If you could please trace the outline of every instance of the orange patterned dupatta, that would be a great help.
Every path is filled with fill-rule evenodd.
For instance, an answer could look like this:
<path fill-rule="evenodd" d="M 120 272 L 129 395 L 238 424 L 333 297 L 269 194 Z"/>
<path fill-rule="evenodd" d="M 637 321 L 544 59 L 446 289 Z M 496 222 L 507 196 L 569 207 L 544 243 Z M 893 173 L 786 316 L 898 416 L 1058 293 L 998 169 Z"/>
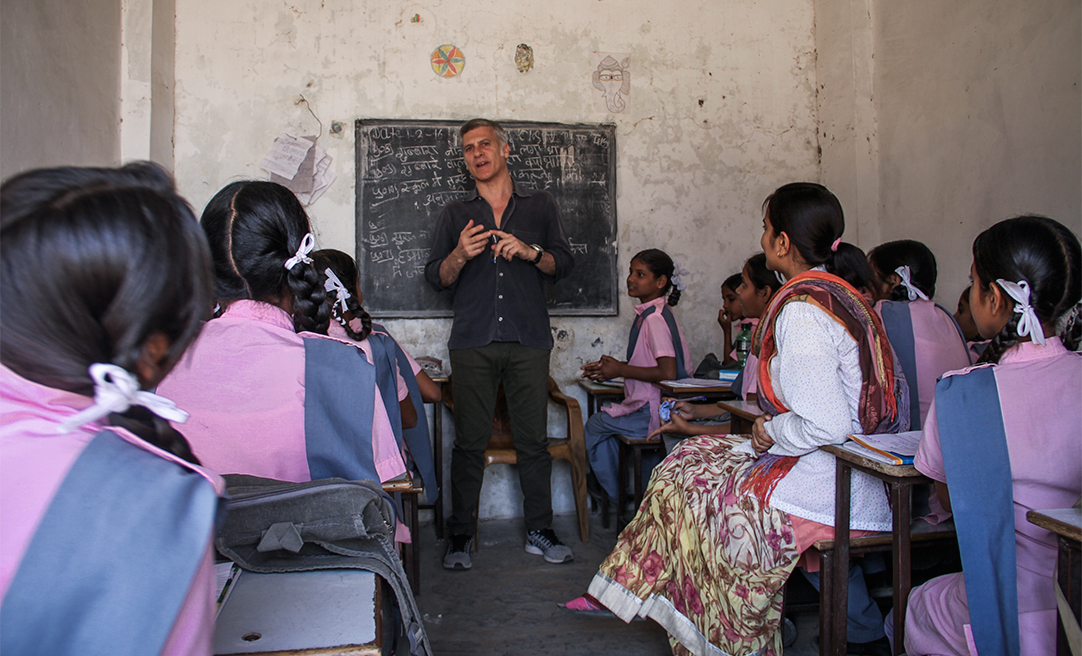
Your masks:
<path fill-rule="evenodd" d="M 819 308 L 844 327 L 858 344 L 862 381 L 858 413 L 862 430 L 865 434 L 891 432 L 908 429 L 909 408 L 908 389 L 899 371 L 881 319 L 859 292 L 841 278 L 822 271 L 810 270 L 796 276 L 779 289 L 764 312 L 753 337 L 752 350 L 759 355 L 758 399 L 762 411 L 773 416 L 790 411 L 780 400 L 773 387 L 769 365 L 778 352 L 775 336 L 775 324 L 783 308 L 790 302 L 807 302 Z M 779 482 L 792 469 L 799 457 L 778 456 L 767 453 L 762 455 L 744 482 L 743 488 L 766 502 Z"/>

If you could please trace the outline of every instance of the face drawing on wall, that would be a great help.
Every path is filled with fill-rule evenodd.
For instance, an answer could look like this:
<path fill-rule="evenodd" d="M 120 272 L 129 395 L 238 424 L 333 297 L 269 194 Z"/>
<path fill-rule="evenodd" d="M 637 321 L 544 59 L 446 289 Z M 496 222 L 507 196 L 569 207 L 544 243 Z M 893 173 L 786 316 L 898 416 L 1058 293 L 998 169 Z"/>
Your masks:
<path fill-rule="evenodd" d="M 593 72 L 593 86 L 600 91 L 607 111 L 614 113 L 622 113 L 626 108 L 626 98 L 630 90 L 630 81 L 629 58 L 618 61 L 610 55 L 604 58 Z"/>

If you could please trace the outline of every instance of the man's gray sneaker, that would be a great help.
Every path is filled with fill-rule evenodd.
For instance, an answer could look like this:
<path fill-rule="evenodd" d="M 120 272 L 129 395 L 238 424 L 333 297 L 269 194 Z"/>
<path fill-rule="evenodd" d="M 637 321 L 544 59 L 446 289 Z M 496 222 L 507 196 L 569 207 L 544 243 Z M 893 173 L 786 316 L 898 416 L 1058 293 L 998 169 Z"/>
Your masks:
<path fill-rule="evenodd" d="M 574 559 L 570 548 L 560 542 L 552 528 L 546 528 L 528 532 L 525 548 L 526 552 L 535 555 L 542 555 L 547 562 L 557 564 L 570 562 Z"/>
<path fill-rule="evenodd" d="M 473 536 L 462 534 L 452 534 L 447 541 L 447 546 L 443 562 L 443 568 L 451 570 L 469 570 L 472 566 L 470 552 L 473 540 Z"/>

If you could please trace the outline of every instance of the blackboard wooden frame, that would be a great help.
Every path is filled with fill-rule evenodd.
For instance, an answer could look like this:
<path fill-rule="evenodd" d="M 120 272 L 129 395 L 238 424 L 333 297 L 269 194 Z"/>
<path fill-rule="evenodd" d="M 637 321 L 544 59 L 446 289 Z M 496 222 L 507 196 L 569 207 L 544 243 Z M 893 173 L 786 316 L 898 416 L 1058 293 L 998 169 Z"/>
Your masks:
<path fill-rule="evenodd" d="M 451 293 L 437 293 L 424 281 L 423 270 L 431 244 L 431 231 L 443 206 L 475 186 L 464 166 L 458 130 L 462 121 L 391 119 L 357 119 L 355 127 L 356 159 L 356 234 L 355 253 L 366 310 L 377 318 L 434 318 L 451 316 Z M 617 316 L 619 295 L 616 201 L 616 138 L 614 124 L 568 124 L 533 122 L 502 122 L 512 148 L 507 164 L 513 178 L 531 188 L 549 188 L 557 201 L 577 261 L 571 276 L 548 288 L 549 312 L 555 316 Z"/>

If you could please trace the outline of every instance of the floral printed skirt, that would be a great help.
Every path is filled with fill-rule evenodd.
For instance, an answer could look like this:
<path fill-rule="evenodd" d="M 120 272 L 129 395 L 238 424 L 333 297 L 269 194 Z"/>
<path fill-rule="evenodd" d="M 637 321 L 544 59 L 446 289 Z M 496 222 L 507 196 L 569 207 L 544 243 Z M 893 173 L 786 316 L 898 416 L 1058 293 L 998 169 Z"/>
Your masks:
<path fill-rule="evenodd" d="M 653 618 L 668 631 L 674 654 L 719 655 L 782 654 L 780 626 L 783 588 L 799 557 L 791 521 L 786 513 L 763 504 L 756 496 L 742 492 L 742 483 L 755 462 L 754 456 L 731 452 L 731 448 L 749 439 L 745 435 L 703 436 L 683 441 L 654 471 L 643 503 L 590 584 L 589 593 L 627 622 L 638 616 Z"/>

